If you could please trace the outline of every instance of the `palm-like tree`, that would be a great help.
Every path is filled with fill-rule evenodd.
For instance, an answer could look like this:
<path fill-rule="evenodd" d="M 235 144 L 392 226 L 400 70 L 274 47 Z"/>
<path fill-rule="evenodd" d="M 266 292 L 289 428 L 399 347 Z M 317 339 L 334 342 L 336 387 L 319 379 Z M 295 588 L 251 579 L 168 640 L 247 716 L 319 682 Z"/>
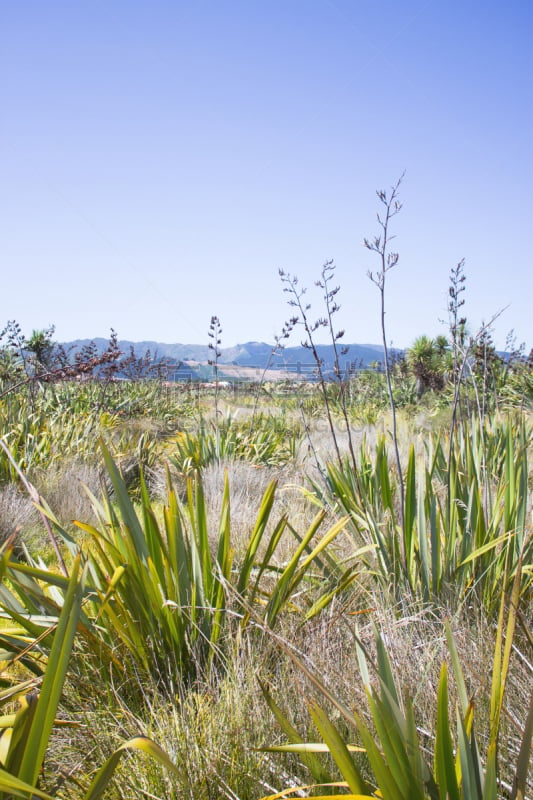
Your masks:
<path fill-rule="evenodd" d="M 407 362 L 416 380 L 418 397 L 421 398 L 425 391 L 429 389 L 438 390 L 442 389 L 445 383 L 446 373 L 448 367 L 449 353 L 449 343 L 445 336 L 440 335 L 434 339 L 422 334 L 413 343 L 406 353 Z"/>
<path fill-rule="evenodd" d="M 31 336 L 25 341 L 25 349 L 32 354 L 35 368 L 39 371 L 47 370 L 51 368 L 53 359 L 54 343 L 52 339 L 55 329 L 53 325 L 46 329 L 33 330 Z"/>

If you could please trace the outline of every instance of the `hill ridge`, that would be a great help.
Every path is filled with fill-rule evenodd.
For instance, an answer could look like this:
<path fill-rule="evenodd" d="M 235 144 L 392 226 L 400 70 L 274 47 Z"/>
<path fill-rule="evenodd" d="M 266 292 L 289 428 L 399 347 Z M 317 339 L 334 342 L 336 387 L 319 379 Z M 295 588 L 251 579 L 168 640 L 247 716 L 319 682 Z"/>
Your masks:
<path fill-rule="evenodd" d="M 273 345 L 264 342 L 251 341 L 220 348 L 219 364 L 265 368 L 269 362 L 274 367 L 309 365 L 314 363 L 311 351 L 301 345 L 286 346 L 279 354 L 272 355 Z M 173 363 L 186 362 L 207 363 L 213 356 L 213 351 L 209 349 L 208 345 L 188 343 L 167 343 L 150 340 L 135 341 L 120 339 L 117 344 L 126 354 L 132 349 L 137 356 L 144 356 L 148 350 L 154 359 L 166 359 Z M 382 360 L 383 350 L 381 345 L 352 343 L 343 345 L 343 349 L 348 348 L 347 352 L 340 357 L 342 369 L 349 364 L 365 367 Z M 95 344 L 99 352 L 103 352 L 107 347 L 109 341 L 101 336 L 93 339 L 79 339 L 63 343 L 64 347 L 77 350 L 91 342 Z M 335 356 L 333 344 L 318 344 L 316 347 L 319 357 L 323 360 L 326 371 L 333 368 Z"/>

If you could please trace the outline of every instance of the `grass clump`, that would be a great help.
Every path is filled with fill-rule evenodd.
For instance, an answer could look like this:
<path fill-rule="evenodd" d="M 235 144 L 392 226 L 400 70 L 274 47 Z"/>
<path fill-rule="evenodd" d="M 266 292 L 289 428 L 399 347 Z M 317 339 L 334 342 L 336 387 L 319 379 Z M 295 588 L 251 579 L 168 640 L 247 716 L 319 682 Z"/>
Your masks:
<path fill-rule="evenodd" d="M 177 434 L 168 450 L 170 463 L 181 473 L 188 474 L 196 470 L 202 471 L 211 464 L 230 461 L 241 461 L 258 466 L 279 467 L 294 460 L 301 437 L 301 430 L 298 424 L 291 423 L 284 417 L 256 415 L 252 419 L 240 421 L 230 416 L 226 417 L 222 422 L 210 422 L 203 420 L 194 432 L 184 431 Z"/>

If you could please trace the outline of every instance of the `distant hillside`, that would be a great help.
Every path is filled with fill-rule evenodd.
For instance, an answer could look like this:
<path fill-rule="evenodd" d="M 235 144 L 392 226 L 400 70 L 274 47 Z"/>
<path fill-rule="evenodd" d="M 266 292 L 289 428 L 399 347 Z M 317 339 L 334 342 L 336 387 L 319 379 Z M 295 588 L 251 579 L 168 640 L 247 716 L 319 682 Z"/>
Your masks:
<path fill-rule="evenodd" d="M 315 368 L 311 351 L 301 346 L 286 347 L 282 352 L 271 359 L 272 345 L 262 342 L 251 342 L 221 349 L 219 363 L 222 375 L 224 365 L 262 369 L 270 362 L 271 367 L 278 370 L 287 370 L 297 373 L 308 374 Z M 193 344 L 173 344 L 150 341 L 134 342 L 120 339 L 118 343 L 126 355 L 132 348 L 137 356 L 144 356 L 148 350 L 154 360 L 165 359 L 176 366 L 185 362 L 188 366 L 188 375 L 197 375 L 204 379 L 206 374 L 205 366 L 213 354 L 207 345 Z M 365 344 L 351 344 L 343 346 L 348 348 L 348 352 L 340 357 L 340 364 L 343 371 L 350 365 L 357 367 L 366 367 L 382 360 L 382 349 L 381 345 Z M 96 337 L 94 340 L 77 340 L 65 343 L 65 347 L 76 351 L 93 341 L 101 353 L 107 348 L 108 340 Z M 317 350 L 327 372 L 333 370 L 334 360 L 333 345 L 318 345 Z"/>
<path fill-rule="evenodd" d="M 118 343 L 120 348 L 126 353 L 130 353 L 130 347 L 134 347 L 134 351 L 137 356 L 142 356 L 149 350 L 153 358 L 166 358 L 175 361 L 193 360 L 198 361 L 207 361 L 209 357 L 209 350 L 207 345 L 194 345 L 160 343 L 153 341 L 145 341 L 135 342 L 127 340 L 119 340 Z M 77 350 L 93 341 L 99 352 L 105 352 L 109 342 L 107 339 L 97 337 L 91 340 L 87 339 L 77 340 L 65 343 L 65 347 Z"/>

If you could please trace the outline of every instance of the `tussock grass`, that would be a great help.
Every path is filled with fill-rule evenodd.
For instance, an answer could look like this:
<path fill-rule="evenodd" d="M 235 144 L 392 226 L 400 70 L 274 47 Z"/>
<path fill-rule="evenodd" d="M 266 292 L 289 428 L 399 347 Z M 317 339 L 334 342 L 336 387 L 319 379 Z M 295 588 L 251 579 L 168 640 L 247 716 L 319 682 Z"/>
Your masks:
<path fill-rule="evenodd" d="M 86 488 L 94 495 L 99 495 L 103 485 L 103 473 L 101 465 L 78 458 L 68 458 L 60 462 L 52 464 L 46 469 L 39 469 L 30 474 L 31 480 L 50 507 L 61 524 L 73 531 L 73 520 L 83 520 L 89 522 L 94 520 L 93 510 Z"/>
<path fill-rule="evenodd" d="M 295 465 L 279 468 L 271 468 L 259 467 L 242 462 L 227 461 L 211 465 L 203 473 L 203 483 L 207 507 L 211 523 L 210 530 L 216 530 L 215 520 L 219 520 L 222 502 L 222 494 L 226 473 L 229 481 L 232 528 L 232 545 L 236 550 L 237 557 L 245 552 L 255 521 L 258 499 L 262 496 L 271 481 L 276 479 L 278 486 L 273 507 L 271 527 L 283 514 L 288 514 L 292 524 L 300 530 L 310 525 L 316 510 L 305 497 L 301 490 L 301 486 L 304 480 L 303 472 Z M 294 545 L 294 539 L 284 534 L 285 547 L 281 544 L 277 554 L 278 561 L 286 559 Z"/>
<path fill-rule="evenodd" d="M 0 486 L 0 521 L 1 541 L 5 541 L 10 536 L 18 531 L 24 531 L 27 538 L 30 530 L 35 530 L 38 525 L 38 516 L 30 500 L 24 492 L 16 484 L 5 484 Z"/>
<path fill-rule="evenodd" d="M 225 671 L 200 674 L 192 687 L 178 682 L 173 702 L 142 682 L 128 686 L 125 693 L 119 685 L 110 690 L 105 704 L 95 694 L 81 702 L 74 682 L 68 691 L 80 729 L 76 732 L 61 731 L 56 738 L 57 764 L 83 762 L 89 749 L 92 759 L 100 763 L 121 741 L 145 730 L 170 754 L 182 775 L 179 779 L 145 763 L 142 768 L 130 761 L 121 766 L 117 780 L 120 790 L 109 793 L 109 797 L 199 798 L 224 797 L 248 800 L 280 790 L 285 786 L 306 784 L 312 777 L 296 755 L 259 752 L 254 749 L 286 741 L 274 718 L 267 712 L 258 681 L 264 682 L 301 736 L 308 741 L 317 741 L 317 733 L 309 719 L 304 699 L 317 698 L 317 693 L 281 648 L 265 632 L 254 631 L 236 640 Z M 354 635 L 355 631 L 373 658 L 376 654 L 374 630 L 379 630 L 387 647 L 394 673 L 400 677 L 402 693 L 412 696 L 420 739 L 429 754 L 435 747 L 434 735 L 440 667 L 447 654 L 443 623 L 449 609 L 427 609 L 412 601 L 390 614 L 391 597 L 370 594 L 359 599 L 373 602 L 372 611 L 353 615 L 350 609 L 331 608 L 326 614 L 304 627 L 297 619 L 285 620 L 278 636 L 298 652 L 331 690 L 350 707 L 364 712 L 365 694 L 358 669 Z M 490 704 L 490 680 L 494 642 L 494 623 L 470 609 L 450 618 L 469 693 L 475 698 L 477 727 L 482 748 L 486 745 Z M 517 658 L 513 660 L 509 678 L 510 690 L 501 734 L 502 780 L 509 785 L 520 742 L 519 721 L 528 702 L 532 675 Z M 332 719 L 350 742 L 353 735 L 336 710 L 325 703 Z M 335 771 L 331 758 L 326 755 L 319 756 L 326 769 Z M 456 699 L 451 681 L 451 703 Z"/>

